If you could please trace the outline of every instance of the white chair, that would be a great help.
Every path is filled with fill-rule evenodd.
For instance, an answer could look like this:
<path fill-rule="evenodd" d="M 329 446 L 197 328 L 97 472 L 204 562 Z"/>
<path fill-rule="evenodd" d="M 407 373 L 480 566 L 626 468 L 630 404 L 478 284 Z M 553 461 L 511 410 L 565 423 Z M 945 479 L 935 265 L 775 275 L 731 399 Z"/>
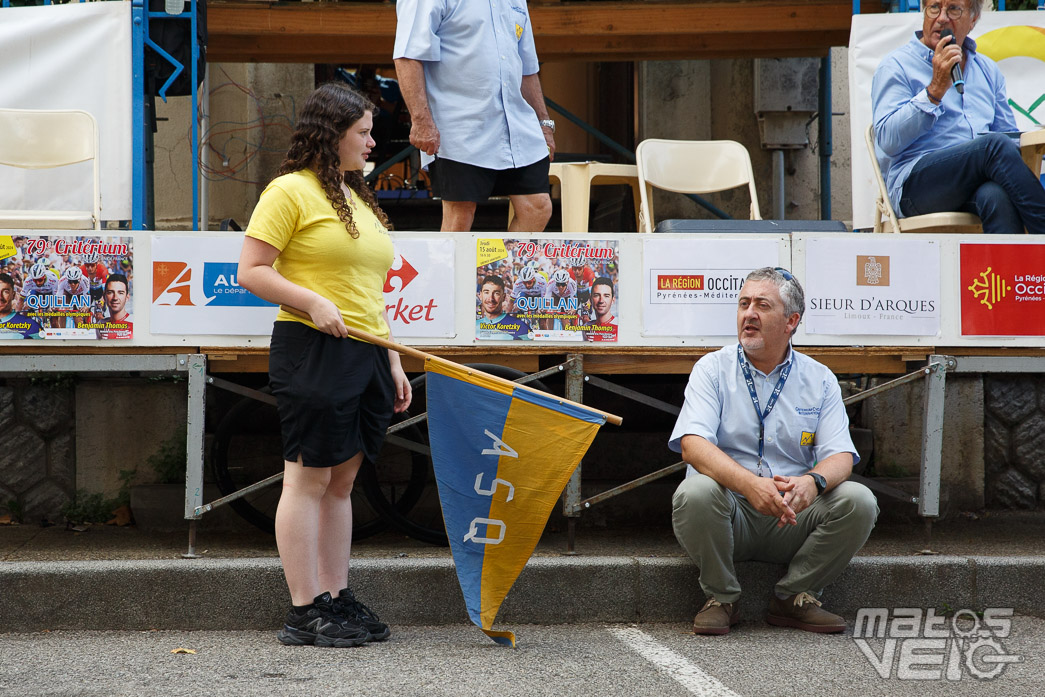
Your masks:
<path fill-rule="evenodd" d="M 652 187 L 680 193 L 710 193 L 747 185 L 751 199 L 750 220 L 761 220 L 749 153 L 743 145 L 734 141 L 691 141 L 656 139 L 646 139 L 638 145 L 636 152 L 640 197 L 640 232 L 653 232 Z"/>
<path fill-rule="evenodd" d="M 98 159 L 98 134 L 96 121 L 90 113 L 78 110 L 36 110 L 0 109 L 0 164 L 25 169 L 49 169 L 88 161 L 92 162 L 93 189 L 91 210 L 0 210 L 0 228 L 67 229 L 100 229 L 100 179 Z"/>
<path fill-rule="evenodd" d="M 978 216 L 963 212 L 942 212 L 902 218 L 897 217 L 892 207 L 874 148 L 873 124 L 866 129 L 865 139 L 877 185 L 873 232 L 885 232 L 883 217 L 887 218 L 893 233 L 909 232 L 983 233 L 982 223 Z"/>

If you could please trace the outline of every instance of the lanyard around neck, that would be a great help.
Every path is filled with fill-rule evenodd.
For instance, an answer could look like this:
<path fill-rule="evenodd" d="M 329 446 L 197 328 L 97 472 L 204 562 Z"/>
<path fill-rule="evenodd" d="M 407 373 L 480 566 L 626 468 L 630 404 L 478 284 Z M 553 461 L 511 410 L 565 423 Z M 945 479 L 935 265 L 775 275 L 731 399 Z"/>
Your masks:
<path fill-rule="evenodd" d="M 742 371 L 756 415 L 759 420 L 759 432 L 757 474 L 761 477 L 763 473 L 765 422 L 774 407 L 787 379 L 792 364 L 789 360 L 782 369 L 775 387 L 767 403 L 765 410 L 761 410 L 753 378 L 744 355 L 742 347 L 739 343 L 737 347 L 738 355 L 738 361 Z"/>

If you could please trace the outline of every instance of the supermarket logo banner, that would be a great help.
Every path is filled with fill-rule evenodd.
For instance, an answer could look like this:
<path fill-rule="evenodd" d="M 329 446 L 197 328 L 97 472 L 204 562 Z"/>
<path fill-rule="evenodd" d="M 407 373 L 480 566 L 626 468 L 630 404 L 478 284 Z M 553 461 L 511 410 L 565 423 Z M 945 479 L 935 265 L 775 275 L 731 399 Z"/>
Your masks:
<path fill-rule="evenodd" d="M 959 292 L 961 300 L 961 335 L 966 336 L 1045 336 L 1045 245 L 1021 244 L 978 244 L 962 243 L 959 249 L 960 261 Z"/>
<path fill-rule="evenodd" d="M 451 239 L 430 239 L 399 237 L 392 233 L 396 251 L 396 257 L 386 279 L 384 288 L 387 316 L 392 334 L 395 338 L 450 338 L 455 336 L 453 311 L 455 254 L 455 241 Z"/>
<path fill-rule="evenodd" d="M 806 334 L 938 336 L 941 327 L 940 272 L 940 247 L 937 241 L 901 239 L 834 239 L 817 237 L 806 240 L 805 283 L 807 305 L 804 321 Z"/>
<path fill-rule="evenodd" d="M 238 261 L 242 245 L 242 236 L 201 237 L 154 235 L 152 239 L 152 332 L 157 334 L 269 336 L 277 311 L 276 307 L 252 294 L 238 283 Z M 385 282 L 386 311 L 395 337 L 444 337 L 453 335 L 450 299 L 453 293 L 453 241 L 405 239 L 396 241 L 397 254 Z"/>
<path fill-rule="evenodd" d="M 582 239 L 519 239 L 481 238 L 476 241 L 476 293 L 475 336 L 476 340 L 584 342 L 618 342 L 619 252 L 615 241 Z"/>
<path fill-rule="evenodd" d="M 0 341 L 19 340 L 128 340 L 133 338 L 134 255 L 132 238 L 90 235 L 44 236 L 33 234 L 0 235 Z"/>
<path fill-rule="evenodd" d="M 643 247 L 643 276 L 645 280 L 643 303 L 643 336 L 736 336 L 736 310 L 740 290 L 748 273 L 757 268 L 780 265 L 781 243 L 779 239 L 763 239 L 745 240 L 683 240 L 673 239 L 645 240 Z"/>

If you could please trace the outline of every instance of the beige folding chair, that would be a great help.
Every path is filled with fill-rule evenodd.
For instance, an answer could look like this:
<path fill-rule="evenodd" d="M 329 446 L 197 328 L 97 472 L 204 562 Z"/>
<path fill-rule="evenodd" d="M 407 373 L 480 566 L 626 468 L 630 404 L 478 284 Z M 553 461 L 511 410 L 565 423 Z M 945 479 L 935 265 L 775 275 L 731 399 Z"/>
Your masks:
<path fill-rule="evenodd" d="M 96 121 L 90 113 L 78 110 L 36 110 L 0 109 L 0 164 L 27 169 L 46 169 L 66 166 L 90 160 L 92 164 L 93 185 L 92 206 L 90 210 L 0 210 L 0 228 L 69 229 L 100 229 L 100 179 L 98 159 L 98 135 Z"/>
<path fill-rule="evenodd" d="M 963 212 L 941 212 L 903 218 L 898 218 L 891 205 L 874 147 L 873 124 L 868 126 L 864 136 L 877 184 L 873 232 L 886 232 L 883 228 L 883 215 L 888 219 L 893 233 L 907 232 L 983 233 L 982 223 L 978 216 Z"/>
<path fill-rule="evenodd" d="M 640 194 L 640 232 L 653 232 L 652 187 L 679 193 L 710 193 L 747 185 L 751 199 L 750 220 L 761 220 L 750 157 L 745 147 L 734 141 L 691 141 L 656 139 L 646 139 L 637 146 L 636 155 Z"/>

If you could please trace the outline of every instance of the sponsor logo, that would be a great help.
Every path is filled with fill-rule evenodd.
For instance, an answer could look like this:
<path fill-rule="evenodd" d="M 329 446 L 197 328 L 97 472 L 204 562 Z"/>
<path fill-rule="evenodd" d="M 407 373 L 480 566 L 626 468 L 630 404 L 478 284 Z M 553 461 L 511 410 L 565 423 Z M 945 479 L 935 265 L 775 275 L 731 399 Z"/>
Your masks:
<path fill-rule="evenodd" d="M 874 256 L 856 255 L 856 286 L 876 286 L 881 287 L 890 285 L 890 256 Z"/>
<path fill-rule="evenodd" d="M 1004 299 L 1008 293 L 1012 291 L 1012 287 L 1006 283 L 1004 279 L 997 274 L 993 273 L 992 268 L 988 267 L 976 277 L 968 288 L 976 299 L 989 310 L 993 310 L 995 305 Z"/>
<path fill-rule="evenodd" d="M 388 271 L 383 289 L 387 293 L 397 291 L 402 291 L 420 274 L 402 255 L 397 255 L 397 258 L 400 262 L 398 266 L 394 265 Z"/>
<path fill-rule="evenodd" d="M 961 309 L 961 331 L 963 335 L 1006 336 L 1045 336 L 1045 322 L 1041 310 L 1045 301 L 1045 246 L 1022 244 L 977 244 L 961 243 L 959 256 Z"/>
<path fill-rule="evenodd" d="M 193 276 L 193 268 L 184 262 L 153 261 L 153 304 L 163 306 L 268 307 L 273 305 L 257 297 L 237 283 L 238 262 L 204 262 L 202 276 Z"/>

